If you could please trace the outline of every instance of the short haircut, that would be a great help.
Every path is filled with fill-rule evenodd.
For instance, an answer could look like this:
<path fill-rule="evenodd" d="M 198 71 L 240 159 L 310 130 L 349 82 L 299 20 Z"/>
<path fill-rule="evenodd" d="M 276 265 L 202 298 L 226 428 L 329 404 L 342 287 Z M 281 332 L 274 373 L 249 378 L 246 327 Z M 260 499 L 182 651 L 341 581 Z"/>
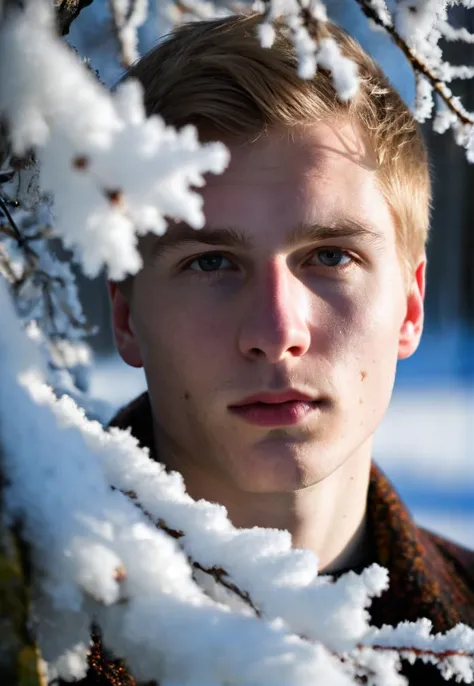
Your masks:
<path fill-rule="evenodd" d="M 394 217 L 398 251 L 404 275 L 410 286 L 418 260 L 424 256 L 429 227 L 431 191 L 427 152 L 420 128 L 409 109 L 380 68 L 355 40 L 339 27 L 329 22 L 317 24 L 320 37 L 335 39 L 342 54 L 357 65 L 360 82 L 358 93 L 346 103 L 339 100 L 329 72 L 319 67 L 312 79 L 304 80 L 297 75 L 298 60 L 292 43 L 282 23 L 276 23 L 276 36 L 272 48 L 261 47 L 257 26 L 262 20 L 262 14 L 252 13 L 180 25 L 129 69 L 126 77 L 136 78 L 143 85 L 145 107 L 148 115 L 159 114 L 167 124 L 180 128 L 187 124 L 195 124 L 202 140 L 249 141 L 256 139 L 271 129 L 348 118 L 359 126 L 375 153 L 377 181 Z"/>

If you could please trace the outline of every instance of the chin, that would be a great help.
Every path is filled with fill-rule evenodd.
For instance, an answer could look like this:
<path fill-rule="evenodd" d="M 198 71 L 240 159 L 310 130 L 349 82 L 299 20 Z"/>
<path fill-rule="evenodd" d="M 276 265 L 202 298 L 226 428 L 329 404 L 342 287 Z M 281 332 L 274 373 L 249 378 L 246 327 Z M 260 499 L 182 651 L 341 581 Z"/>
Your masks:
<path fill-rule="evenodd" d="M 307 488 L 325 479 L 338 468 L 339 464 L 328 458 L 315 460 L 315 448 L 312 448 L 309 455 L 295 455 L 293 451 L 289 452 L 280 450 L 270 451 L 264 455 L 260 454 L 246 461 L 245 470 L 237 469 L 232 478 L 241 491 L 257 493 L 289 493 Z"/>

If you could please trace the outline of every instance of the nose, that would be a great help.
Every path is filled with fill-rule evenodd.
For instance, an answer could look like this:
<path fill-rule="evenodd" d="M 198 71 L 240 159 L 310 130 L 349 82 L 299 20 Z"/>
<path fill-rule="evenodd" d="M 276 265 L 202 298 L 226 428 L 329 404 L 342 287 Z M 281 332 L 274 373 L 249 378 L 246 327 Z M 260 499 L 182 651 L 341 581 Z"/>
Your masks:
<path fill-rule="evenodd" d="M 289 357 L 299 357 L 306 353 L 310 345 L 310 304 L 308 288 L 291 271 L 285 259 L 275 260 L 265 268 L 264 274 L 257 276 L 249 289 L 249 296 L 243 321 L 239 331 L 239 350 L 245 357 L 253 359 L 266 357 L 269 362 L 277 363 Z"/>

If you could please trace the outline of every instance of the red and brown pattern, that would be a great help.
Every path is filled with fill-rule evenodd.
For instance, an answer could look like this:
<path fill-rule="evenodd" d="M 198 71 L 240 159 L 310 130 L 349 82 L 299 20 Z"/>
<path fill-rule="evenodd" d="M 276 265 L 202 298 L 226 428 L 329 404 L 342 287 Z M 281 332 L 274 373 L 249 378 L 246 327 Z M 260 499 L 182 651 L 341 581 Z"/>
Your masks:
<path fill-rule="evenodd" d="M 375 462 L 372 466 L 367 506 L 371 531 L 374 543 L 374 561 L 387 568 L 390 576 L 390 588 L 379 598 L 375 598 L 369 610 L 374 625 L 379 627 L 386 624 L 394 626 L 403 621 L 415 621 L 423 616 L 431 620 L 434 632 L 445 632 L 460 622 L 474 627 L 474 553 L 439 536 L 416 526 L 409 513 L 395 490 Z M 128 673 L 123 662 L 107 656 L 95 632 L 89 660 L 90 669 L 86 678 L 78 683 L 82 686 L 135 686 L 135 681 Z M 130 429 L 142 446 L 150 448 L 150 455 L 153 456 L 153 432 L 151 408 L 148 394 L 144 393 L 116 416 L 110 425 Z M 410 686 L 442 686 L 447 683 L 435 666 L 418 661 L 413 665 L 403 662 L 403 674 L 408 678 Z"/>

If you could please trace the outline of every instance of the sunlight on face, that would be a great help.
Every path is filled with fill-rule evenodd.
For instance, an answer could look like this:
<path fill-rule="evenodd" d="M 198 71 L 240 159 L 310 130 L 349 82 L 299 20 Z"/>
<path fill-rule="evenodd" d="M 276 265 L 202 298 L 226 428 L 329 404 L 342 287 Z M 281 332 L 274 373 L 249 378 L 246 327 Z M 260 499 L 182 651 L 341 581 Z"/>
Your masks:
<path fill-rule="evenodd" d="M 370 452 L 370 440 L 388 405 L 393 386 L 401 331 L 408 309 L 391 213 L 376 183 L 374 162 L 358 132 L 349 124 L 332 126 L 322 123 L 291 132 L 272 132 L 252 145 L 230 146 L 231 163 L 224 175 L 210 177 L 202 191 L 206 221 L 204 233 L 173 224 L 163 239 L 148 237 L 145 242 L 145 267 L 136 278 L 131 304 L 131 318 L 146 374 L 156 422 L 159 453 L 179 456 L 247 492 L 287 492 L 319 482 L 360 452 Z M 251 395 L 295 389 L 313 401 L 267 416 L 266 409 L 242 416 L 232 406 Z"/>

